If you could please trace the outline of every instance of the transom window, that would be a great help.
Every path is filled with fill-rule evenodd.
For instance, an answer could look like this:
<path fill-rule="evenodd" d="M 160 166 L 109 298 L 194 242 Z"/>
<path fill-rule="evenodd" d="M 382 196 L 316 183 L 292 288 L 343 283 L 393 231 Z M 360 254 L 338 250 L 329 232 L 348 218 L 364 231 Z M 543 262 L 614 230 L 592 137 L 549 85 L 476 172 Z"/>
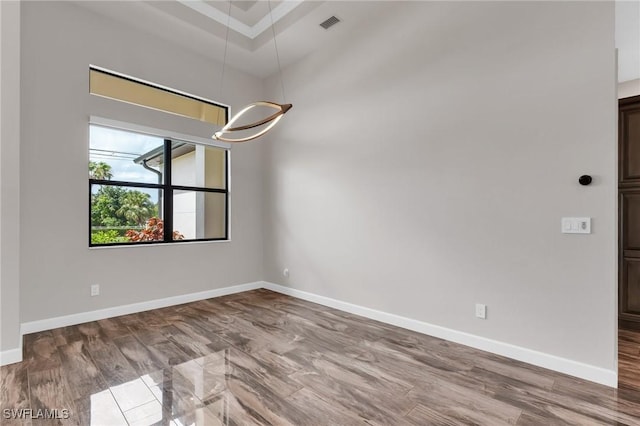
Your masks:
<path fill-rule="evenodd" d="M 152 109 L 213 124 L 220 127 L 225 125 L 228 119 L 228 107 L 197 96 L 158 85 L 129 76 L 94 66 L 90 66 L 89 75 L 89 91 L 93 95 Z"/>
<path fill-rule="evenodd" d="M 173 138 L 164 138 L 92 124 L 90 128 L 89 159 L 88 167 L 90 194 L 90 246 L 99 246 L 227 240 L 229 231 L 228 214 L 229 197 L 228 186 L 228 174 L 229 154 L 227 149 L 198 144 Z"/>

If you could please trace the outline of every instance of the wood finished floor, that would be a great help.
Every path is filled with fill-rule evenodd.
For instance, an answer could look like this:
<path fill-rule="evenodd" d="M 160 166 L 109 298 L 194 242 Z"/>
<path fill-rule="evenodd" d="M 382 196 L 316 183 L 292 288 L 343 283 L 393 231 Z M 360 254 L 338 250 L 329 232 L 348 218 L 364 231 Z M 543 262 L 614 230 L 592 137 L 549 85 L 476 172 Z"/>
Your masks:
<path fill-rule="evenodd" d="M 640 390 L 640 330 L 619 330 L 618 350 L 619 352 L 618 360 L 619 368 L 619 387 L 624 388 Z"/>
<path fill-rule="evenodd" d="M 640 425 L 640 333 L 620 332 L 621 387 L 616 390 L 449 342 L 415 333 L 265 290 L 249 292 L 37 333 L 25 336 L 23 362 L 1 368 L 1 409 L 47 409 L 70 410 L 67 420 L 8 420 L 0 417 L 1 425 L 25 424 L 132 425 L 238 425 L 261 424 L 294 425 L 336 425 L 369 424 L 392 425 L 502 425 Z"/>

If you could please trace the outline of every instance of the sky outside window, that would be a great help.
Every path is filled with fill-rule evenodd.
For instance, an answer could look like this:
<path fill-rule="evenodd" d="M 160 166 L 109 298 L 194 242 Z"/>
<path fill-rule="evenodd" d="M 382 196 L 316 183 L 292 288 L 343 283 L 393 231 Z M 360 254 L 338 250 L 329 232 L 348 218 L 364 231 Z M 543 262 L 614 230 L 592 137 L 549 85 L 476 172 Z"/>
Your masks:
<path fill-rule="evenodd" d="M 158 174 L 144 168 L 142 163 L 137 163 L 133 160 L 157 148 L 163 149 L 163 138 L 104 127 L 90 125 L 90 151 L 89 160 L 96 163 L 102 162 L 110 165 L 112 175 L 111 180 L 155 184 L 159 183 Z M 157 190 L 140 188 L 138 189 L 151 195 L 153 202 L 157 202 Z M 158 170 L 157 161 L 151 168 Z"/>

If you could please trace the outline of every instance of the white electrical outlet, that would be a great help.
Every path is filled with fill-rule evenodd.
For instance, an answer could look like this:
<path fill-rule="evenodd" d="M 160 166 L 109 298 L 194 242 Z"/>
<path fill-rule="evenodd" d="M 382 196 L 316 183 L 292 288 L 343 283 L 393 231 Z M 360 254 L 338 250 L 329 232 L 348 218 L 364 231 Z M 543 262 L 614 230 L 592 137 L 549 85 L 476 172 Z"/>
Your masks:
<path fill-rule="evenodd" d="M 91 296 L 98 296 L 100 293 L 100 288 L 99 284 L 93 284 L 92 286 L 91 284 L 91 288 L 90 292 Z"/>
<path fill-rule="evenodd" d="M 476 311 L 476 317 L 482 319 L 486 319 L 486 314 L 487 308 L 485 304 L 476 304 L 475 313 Z"/>
<path fill-rule="evenodd" d="M 289 269 L 287 268 L 286 267 L 283 271 L 283 276 L 288 278 L 289 276 Z"/>

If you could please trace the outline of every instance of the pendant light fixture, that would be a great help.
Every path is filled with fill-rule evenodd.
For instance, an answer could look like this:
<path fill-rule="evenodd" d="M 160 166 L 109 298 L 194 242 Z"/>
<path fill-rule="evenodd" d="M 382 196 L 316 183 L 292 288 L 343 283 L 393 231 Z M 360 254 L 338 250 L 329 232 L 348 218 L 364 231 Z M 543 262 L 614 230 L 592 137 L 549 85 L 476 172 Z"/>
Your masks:
<path fill-rule="evenodd" d="M 257 101 L 248 105 L 241 110 L 222 127 L 219 131 L 215 132 L 212 138 L 220 141 L 229 142 L 243 142 L 255 139 L 265 134 L 281 120 L 284 114 L 292 108 L 292 104 L 280 104 L 268 101 Z M 249 111 L 257 107 L 264 107 L 274 109 L 274 113 L 264 118 L 248 124 L 235 126 L 234 125 L 239 119 Z M 283 100 L 285 99 L 285 93 L 280 60 L 278 49 L 270 0 L 268 0 L 269 13 L 280 80 Z M 225 46 L 221 78 L 221 87 L 220 92 L 222 95 L 228 45 L 229 29 L 229 22 L 231 15 L 231 0 L 229 2 L 228 19 L 226 31 Z M 242 132 L 260 127 L 265 126 L 254 133 L 247 135 L 243 133 L 244 136 L 235 136 Z"/>

